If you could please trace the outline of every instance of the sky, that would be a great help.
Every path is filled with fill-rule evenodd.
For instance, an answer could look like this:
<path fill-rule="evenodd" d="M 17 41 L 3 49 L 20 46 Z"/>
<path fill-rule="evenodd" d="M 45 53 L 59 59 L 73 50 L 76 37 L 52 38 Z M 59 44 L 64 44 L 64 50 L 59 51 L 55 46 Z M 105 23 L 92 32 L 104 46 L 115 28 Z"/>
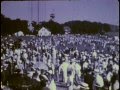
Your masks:
<path fill-rule="evenodd" d="M 45 0 L 47 1 L 39 1 L 39 21 L 49 21 L 50 17 L 50 14 L 53 13 L 55 14 L 55 21 L 59 23 L 62 23 L 73 20 L 89 21 L 94 22 L 99 22 L 111 24 L 115 25 L 119 25 L 119 4 L 118 0 L 57 0 L 59 1 L 55 0 L 50 1 Z M 38 21 L 38 1 L 3 1 L 1 4 L 1 13 L 7 17 L 12 18 L 10 19 L 15 19 L 19 18 L 23 20 L 34 21 Z"/>

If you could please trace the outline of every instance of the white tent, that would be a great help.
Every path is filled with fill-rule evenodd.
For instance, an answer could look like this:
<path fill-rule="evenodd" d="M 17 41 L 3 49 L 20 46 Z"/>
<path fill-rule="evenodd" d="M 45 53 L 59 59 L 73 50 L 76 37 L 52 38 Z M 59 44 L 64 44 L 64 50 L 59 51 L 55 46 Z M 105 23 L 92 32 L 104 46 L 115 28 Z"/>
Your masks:
<path fill-rule="evenodd" d="M 50 36 L 51 34 L 51 32 L 47 29 L 44 27 L 42 27 L 38 32 L 38 36 Z"/>
<path fill-rule="evenodd" d="M 24 33 L 21 31 L 17 32 L 16 31 L 15 36 L 24 36 Z"/>

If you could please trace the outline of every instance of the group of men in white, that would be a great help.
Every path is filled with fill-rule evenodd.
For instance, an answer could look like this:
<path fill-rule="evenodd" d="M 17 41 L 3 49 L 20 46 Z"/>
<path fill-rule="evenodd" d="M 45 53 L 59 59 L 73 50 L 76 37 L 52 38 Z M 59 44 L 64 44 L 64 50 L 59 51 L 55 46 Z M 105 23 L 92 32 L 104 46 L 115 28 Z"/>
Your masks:
<path fill-rule="evenodd" d="M 6 69 L 8 65 L 3 62 L 8 61 L 11 63 L 15 62 L 18 63 L 14 66 L 16 69 L 20 69 L 20 74 L 24 74 L 24 69 L 28 72 L 27 76 L 34 79 L 39 82 L 41 81 L 39 77 L 41 73 L 41 69 L 46 70 L 49 74 L 49 76 L 43 75 L 43 77 L 50 82 L 46 82 L 46 87 L 47 87 L 51 90 L 57 90 L 57 83 L 59 83 L 61 78 L 62 78 L 62 82 L 68 87 L 68 90 L 80 89 L 85 90 L 91 90 L 89 83 L 85 82 L 84 77 L 85 74 L 86 76 L 85 70 L 89 69 L 87 68 L 93 69 L 89 72 L 90 76 L 93 72 L 94 81 L 93 79 L 92 89 L 95 90 L 103 90 L 103 88 L 106 90 L 118 90 L 119 88 L 119 82 L 117 78 L 114 83 L 114 85 L 111 81 L 112 78 L 114 73 L 117 75 L 119 74 L 119 54 L 117 50 L 116 52 L 117 45 L 115 45 L 111 46 L 116 48 L 110 48 L 110 53 L 105 53 L 103 52 L 107 52 L 103 49 L 106 48 L 106 43 L 110 43 L 114 41 L 110 41 L 107 37 L 106 40 L 100 38 L 95 36 L 74 36 L 74 35 L 69 37 L 72 37 L 67 39 L 66 40 L 65 36 L 55 36 L 51 37 L 48 39 L 43 39 L 43 37 L 34 37 L 29 41 L 24 40 L 19 44 L 21 44 L 19 48 L 16 48 L 12 49 L 14 41 L 11 38 L 11 43 L 9 43 L 9 47 L 3 43 L 1 45 L 1 52 L 5 51 L 6 52 L 1 55 L 2 63 L 1 68 L 2 68 L 1 72 L 5 70 Z M 57 46 L 61 44 L 62 43 L 64 44 L 64 42 L 73 44 L 78 43 L 78 45 L 83 45 L 84 41 L 85 42 L 92 45 L 88 48 L 92 48 L 90 52 L 86 51 L 88 50 L 80 51 L 78 46 L 75 46 L 75 49 L 71 50 L 70 51 L 68 46 L 64 45 L 65 49 L 60 50 L 60 47 Z M 102 50 L 96 49 L 97 45 L 95 42 L 93 45 L 92 41 L 95 41 L 102 44 L 100 44 L 103 48 Z M 110 82 L 110 86 L 106 86 L 105 82 L 105 78 L 109 84 Z M 34 77 L 33 74 L 37 71 L 38 75 Z M 52 41 L 49 39 L 52 38 L 54 42 L 55 42 L 53 47 L 52 42 Z M 60 40 L 57 40 L 57 37 L 60 37 Z M 115 57 L 111 54 L 114 53 Z M 68 50 L 68 53 L 64 52 Z M 75 82 L 76 80 L 77 84 L 76 86 Z M 14 73 L 13 69 L 11 72 Z"/>

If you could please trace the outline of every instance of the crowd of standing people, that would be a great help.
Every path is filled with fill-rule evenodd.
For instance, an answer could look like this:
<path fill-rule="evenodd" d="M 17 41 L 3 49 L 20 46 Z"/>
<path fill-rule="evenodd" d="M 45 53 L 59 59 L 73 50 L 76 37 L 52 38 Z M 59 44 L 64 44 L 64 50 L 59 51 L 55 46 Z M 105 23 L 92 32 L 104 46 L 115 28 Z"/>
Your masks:
<path fill-rule="evenodd" d="M 36 36 L 29 37 L 25 36 L 21 37 L 2 37 L 1 42 L 1 69 L 2 81 L 1 79 L 2 87 L 4 88 L 3 86 L 8 86 L 12 88 L 13 90 L 17 88 L 17 90 L 22 90 L 17 87 L 22 87 L 23 83 L 27 81 L 29 77 L 29 85 L 27 84 L 26 86 L 28 90 L 59 90 L 58 87 L 64 87 L 68 88 L 65 90 L 75 90 L 73 89 L 82 90 L 118 90 L 119 88 L 119 40 L 115 40 L 115 38 L 113 37 L 108 36 L 104 35 L 75 35 L 72 34 L 68 35 L 55 35 L 38 37 Z M 16 74 L 18 78 L 23 77 L 25 77 L 23 81 L 20 85 L 13 85 L 13 82 L 17 82 L 20 81 L 16 79 L 14 80 L 11 78 L 14 77 L 14 79 Z M 17 40 L 16 42 L 16 38 L 20 38 Z M 34 89 L 36 88 L 41 88 L 39 89 Z"/>

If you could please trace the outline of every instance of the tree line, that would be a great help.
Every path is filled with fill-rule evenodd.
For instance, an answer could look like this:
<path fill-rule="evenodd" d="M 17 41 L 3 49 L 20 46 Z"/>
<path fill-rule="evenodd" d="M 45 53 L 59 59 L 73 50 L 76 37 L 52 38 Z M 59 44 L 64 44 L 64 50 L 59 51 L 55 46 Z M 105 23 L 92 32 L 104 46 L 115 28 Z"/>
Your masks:
<path fill-rule="evenodd" d="M 71 29 L 71 33 L 75 34 L 79 34 L 77 33 L 82 34 L 98 34 L 96 33 L 104 34 L 105 32 L 109 32 L 110 30 L 110 25 L 105 23 L 104 24 L 96 22 L 84 21 L 70 21 L 65 23 L 64 24 L 64 25 L 69 26 Z"/>
<path fill-rule="evenodd" d="M 69 21 L 62 24 L 60 24 L 54 21 L 50 20 L 47 22 L 43 21 L 43 22 L 36 23 L 38 22 L 32 21 L 32 26 L 34 30 L 33 32 L 30 31 L 28 27 L 28 21 L 26 20 L 22 20 L 18 19 L 12 20 L 9 18 L 8 18 L 1 14 L 1 35 L 7 35 L 11 34 L 12 35 L 17 32 L 20 31 L 21 31 L 25 34 L 30 34 L 37 35 L 38 31 L 39 30 L 43 27 L 47 28 L 50 32 L 51 31 L 52 34 L 63 34 L 65 33 L 64 28 L 66 26 L 70 27 L 71 29 L 71 33 L 74 34 L 98 34 L 96 33 L 105 34 L 103 33 L 111 31 L 110 25 L 106 23 L 91 22 L 89 21 Z"/>
<path fill-rule="evenodd" d="M 27 26 L 28 21 L 24 20 L 16 19 L 17 20 L 12 20 L 9 18 L 7 18 L 3 15 L 1 15 L 1 35 L 7 35 L 11 34 L 11 35 L 19 31 L 23 31 L 25 33 L 29 33 L 29 30 Z"/>

